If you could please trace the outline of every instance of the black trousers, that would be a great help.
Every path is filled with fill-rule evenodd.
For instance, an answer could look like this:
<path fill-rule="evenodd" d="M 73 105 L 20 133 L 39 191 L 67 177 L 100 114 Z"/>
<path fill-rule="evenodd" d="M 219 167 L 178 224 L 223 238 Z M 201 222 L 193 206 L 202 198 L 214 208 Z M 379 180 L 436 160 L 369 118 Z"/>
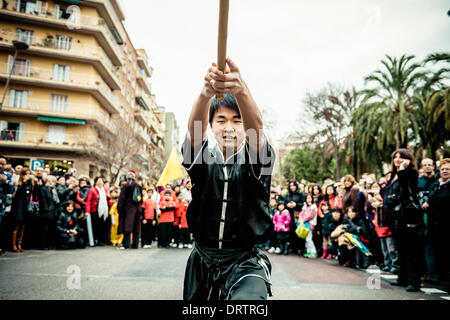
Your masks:
<path fill-rule="evenodd" d="M 56 245 L 55 241 L 56 229 L 56 224 L 54 220 L 50 219 L 46 219 L 42 218 L 43 219 L 39 219 L 40 242 L 40 249 L 50 248 L 48 247 L 52 246 Z"/>
<path fill-rule="evenodd" d="M 139 240 L 139 233 L 136 233 L 124 232 L 123 245 L 125 248 L 130 249 L 128 248 L 133 248 L 137 249 L 138 248 Z M 133 243 L 131 246 L 131 235 L 133 238 Z"/>
<path fill-rule="evenodd" d="M 109 215 L 104 221 L 103 217 L 99 217 L 98 212 L 94 212 L 96 213 L 92 213 L 92 226 L 93 230 L 94 238 L 98 243 L 105 244 L 109 244 L 110 242 L 110 235 L 111 221 Z"/>
<path fill-rule="evenodd" d="M 190 242 L 190 233 L 188 228 L 181 228 L 180 230 L 179 228 L 179 233 L 180 237 L 179 238 L 179 242 L 183 244 L 189 244 Z"/>
<path fill-rule="evenodd" d="M 142 223 L 141 226 L 141 231 L 142 245 L 151 245 L 154 237 L 155 226 L 152 225 L 153 220 L 147 220 L 147 223 L 145 224 Z"/>
<path fill-rule="evenodd" d="M 183 300 L 190 301 L 221 300 L 266 300 L 268 295 L 272 296 L 270 275 L 271 273 L 271 265 L 269 260 L 265 254 L 257 247 L 245 249 L 227 249 L 207 248 L 203 247 L 196 243 L 194 249 L 191 253 L 186 266 L 183 293 Z"/>
<path fill-rule="evenodd" d="M 393 235 L 397 245 L 399 262 L 399 266 L 398 283 L 405 285 L 410 285 L 414 287 L 419 288 L 421 284 L 421 267 L 423 256 L 423 239 L 416 232 L 403 231 L 397 232 Z"/>
<path fill-rule="evenodd" d="M 158 227 L 159 231 L 158 238 L 158 247 L 165 247 L 165 248 L 169 247 L 170 241 L 171 241 L 171 237 L 173 222 L 162 222 L 164 223 L 160 223 Z"/>

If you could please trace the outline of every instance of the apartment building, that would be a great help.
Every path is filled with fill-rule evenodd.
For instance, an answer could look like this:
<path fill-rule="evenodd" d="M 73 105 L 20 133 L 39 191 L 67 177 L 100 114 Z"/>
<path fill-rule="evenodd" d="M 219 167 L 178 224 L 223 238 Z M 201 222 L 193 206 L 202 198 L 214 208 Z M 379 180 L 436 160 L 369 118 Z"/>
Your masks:
<path fill-rule="evenodd" d="M 172 112 L 166 112 L 165 115 L 165 132 L 164 141 L 165 151 L 165 155 L 164 159 L 167 160 L 174 146 L 177 151 L 179 148 L 179 127 L 176 120 L 175 114 Z"/>
<path fill-rule="evenodd" d="M 139 150 L 124 170 L 135 169 L 146 179 L 158 176 L 162 165 L 164 126 L 163 110 L 158 107 L 149 80 L 153 72 L 146 51 L 134 47 L 123 24 L 125 16 L 117 0 L 49 1 L 23 0 L 0 0 L 0 92 L 4 92 L 6 82 L 10 79 L 0 114 L 0 153 L 4 154 L 12 164 L 30 165 L 33 159 L 40 160 L 54 172 L 62 174 L 71 168 L 77 168 L 77 174 L 110 176 L 108 170 L 100 163 L 87 156 L 86 145 L 95 149 L 99 143 L 99 128 L 103 128 L 120 138 L 120 133 L 114 130 L 114 122 L 121 119 L 127 123 L 139 142 Z"/>

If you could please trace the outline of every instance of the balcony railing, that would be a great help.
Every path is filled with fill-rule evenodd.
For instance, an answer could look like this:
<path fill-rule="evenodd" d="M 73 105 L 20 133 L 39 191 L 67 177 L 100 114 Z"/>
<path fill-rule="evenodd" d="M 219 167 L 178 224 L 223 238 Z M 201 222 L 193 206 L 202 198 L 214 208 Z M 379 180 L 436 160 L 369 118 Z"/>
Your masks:
<path fill-rule="evenodd" d="M 51 99 L 32 99 L 25 97 L 13 97 L 8 94 L 5 99 L 3 107 L 4 112 L 12 111 L 33 114 L 50 115 L 82 119 L 94 119 L 106 125 L 110 122 L 110 118 L 107 112 L 90 105 L 89 104 L 75 103 L 70 102 L 64 103 L 52 101 Z"/>
<path fill-rule="evenodd" d="M 80 27 L 96 28 L 104 34 L 111 48 L 115 50 L 116 39 L 103 18 L 100 17 L 81 14 L 75 10 L 71 12 L 63 12 L 55 13 L 55 7 L 51 8 L 50 7 L 41 5 L 40 8 L 36 6 L 33 7 L 21 6 L 19 0 L 0 0 L 0 11 L 5 10 L 7 11 L 20 13 L 47 19 L 50 21 L 59 23 L 64 22 L 69 29 L 76 29 Z M 118 51 L 115 51 L 116 55 L 118 55 Z M 42 4 L 47 4 L 46 2 L 42 2 Z"/>
<path fill-rule="evenodd" d="M 67 52 L 76 55 L 84 56 L 89 58 L 94 57 L 98 58 L 117 79 L 119 74 L 109 58 L 101 47 L 78 43 L 77 41 L 57 41 L 55 36 L 44 38 L 21 32 L 11 32 L 4 30 L 0 30 L 0 41 L 11 43 L 12 46 L 12 40 L 18 40 L 26 43 L 31 47 L 50 49 L 57 50 L 63 53 Z"/>
<path fill-rule="evenodd" d="M 46 132 L 31 131 L 25 130 L 13 130 L 3 129 L 0 133 L 0 144 L 13 142 L 15 143 L 19 142 L 24 144 L 43 145 L 55 145 L 75 147 L 81 147 L 80 140 L 88 144 L 92 144 L 97 141 L 97 137 L 92 135 L 78 134 L 80 135 L 70 134 L 54 134 Z"/>
<path fill-rule="evenodd" d="M 18 65 L 17 61 L 11 76 L 15 76 L 39 80 L 43 80 L 53 82 L 57 85 L 72 85 L 83 86 L 84 90 L 95 89 L 99 90 L 102 94 L 110 100 L 118 113 L 120 103 L 118 98 L 113 93 L 100 76 L 96 76 L 91 74 L 73 72 L 71 71 L 65 72 L 55 71 L 55 69 L 33 66 L 27 66 L 23 64 Z M 0 63 L 0 73 L 7 77 L 11 69 L 11 65 L 6 63 Z"/>

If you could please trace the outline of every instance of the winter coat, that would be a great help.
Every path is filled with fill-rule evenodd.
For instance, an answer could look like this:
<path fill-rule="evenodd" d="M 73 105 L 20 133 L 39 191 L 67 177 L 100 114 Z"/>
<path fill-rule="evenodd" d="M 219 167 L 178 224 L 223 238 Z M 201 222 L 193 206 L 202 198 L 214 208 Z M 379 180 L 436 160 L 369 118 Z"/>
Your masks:
<path fill-rule="evenodd" d="M 358 214 L 352 219 L 348 218 L 348 222 L 349 226 L 346 230 L 346 231 L 355 235 L 359 236 L 362 242 L 367 243 L 365 244 L 369 243 L 369 231 L 368 222 L 365 217 Z"/>
<path fill-rule="evenodd" d="M 142 201 L 138 202 L 133 202 L 133 194 L 136 188 L 141 189 L 141 186 L 134 180 L 130 180 L 122 185 L 117 206 L 119 215 L 119 219 L 118 234 L 121 234 L 125 232 L 139 233 L 140 221 L 142 213 Z"/>
<path fill-rule="evenodd" d="M 432 192 L 438 188 L 440 184 L 438 179 L 437 179 L 435 175 L 434 175 L 430 178 L 429 178 L 425 176 L 420 177 L 418 180 L 418 197 L 420 201 L 421 204 L 427 203 L 431 192 Z"/>
<path fill-rule="evenodd" d="M 40 193 L 40 213 L 39 218 L 49 220 L 53 220 L 57 218 L 59 211 L 59 198 L 56 191 L 55 187 L 43 186 Z M 55 197 L 57 200 L 56 202 Z"/>
<path fill-rule="evenodd" d="M 67 185 L 65 184 L 60 184 L 56 185 L 56 191 L 57 191 L 60 202 L 63 203 L 69 200 L 73 200 L 72 201 L 76 200 L 76 194 L 74 190 L 73 189 L 69 189 Z"/>
<path fill-rule="evenodd" d="M 187 207 L 183 204 L 182 203 L 178 213 L 180 218 L 180 222 L 181 228 L 188 228 L 187 219 L 186 217 Z"/>
<path fill-rule="evenodd" d="M 77 215 L 75 211 L 71 214 L 68 213 L 63 209 L 59 211 L 59 214 L 56 223 L 56 229 L 57 231 L 60 235 L 67 234 L 67 230 L 71 229 L 75 229 L 79 233 L 85 231 L 80 227 L 78 223 Z"/>
<path fill-rule="evenodd" d="M 289 232 L 290 230 L 291 216 L 288 210 L 286 209 L 281 212 L 277 211 L 276 211 L 273 217 L 274 228 L 275 232 Z"/>
<path fill-rule="evenodd" d="M 7 179 L 6 183 L 2 180 L 0 180 L 0 217 L 5 213 L 5 209 L 8 197 L 10 199 L 7 195 L 13 193 L 15 188 L 11 182 L 11 175 L 8 173 L 4 171 L 3 170 L 0 174 L 6 175 Z"/>
<path fill-rule="evenodd" d="M 386 185 L 384 192 L 384 197 L 383 202 L 386 215 L 386 225 L 390 227 L 391 230 L 404 230 L 407 228 L 406 224 L 410 224 L 412 222 L 419 223 L 423 220 L 423 216 L 412 217 L 408 216 L 402 216 L 396 209 L 399 205 L 408 200 L 410 196 L 417 197 L 418 175 L 417 171 L 409 169 L 398 171 L 398 179 L 394 182 L 394 174 Z"/>
<path fill-rule="evenodd" d="M 159 204 L 160 210 L 161 211 L 160 218 L 160 223 L 167 223 L 172 222 L 172 224 L 175 220 L 176 201 L 170 200 L 168 201 L 163 198 L 162 198 Z"/>
<path fill-rule="evenodd" d="M 332 238 L 336 238 L 339 236 L 340 232 L 339 230 L 343 228 L 344 227 L 340 227 L 340 229 L 338 229 L 339 226 L 344 225 L 349 225 L 349 219 L 344 217 L 340 217 L 342 218 L 338 221 L 335 221 L 332 215 L 328 223 L 328 227 L 330 231 L 330 237 Z"/>
<path fill-rule="evenodd" d="M 364 212 L 364 203 L 360 197 L 360 192 L 358 188 L 352 187 L 350 188 L 346 188 L 346 192 L 343 197 L 342 200 L 342 205 L 344 212 L 345 215 L 347 215 L 347 208 L 351 206 L 353 207 L 355 212 L 359 214 L 365 213 Z"/>
<path fill-rule="evenodd" d="M 301 222 L 309 222 L 311 230 L 315 230 L 314 229 L 317 224 L 317 206 L 314 204 L 309 205 L 305 203 L 303 206 L 302 210 L 300 213 L 298 221 Z"/>
<path fill-rule="evenodd" d="M 18 186 L 15 194 L 13 198 L 11 213 L 13 213 L 16 223 L 21 223 L 25 222 L 28 217 L 28 213 L 27 212 L 28 208 L 28 204 L 30 200 L 31 195 L 33 194 L 33 201 L 39 201 L 39 192 L 40 192 L 39 188 L 32 186 L 31 181 L 27 181 Z"/>
<path fill-rule="evenodd" d="M 430 206 L 427 210 L 429 235 L 431 239 L 437 242 L 444 243 L 448 243 L 448 232 L 450 224 L 450 216 L 449 212 L 450 204 L 450 180 L 445 183 L 441 183 L 436 190 L 431 192 L 428 202 Z"/>

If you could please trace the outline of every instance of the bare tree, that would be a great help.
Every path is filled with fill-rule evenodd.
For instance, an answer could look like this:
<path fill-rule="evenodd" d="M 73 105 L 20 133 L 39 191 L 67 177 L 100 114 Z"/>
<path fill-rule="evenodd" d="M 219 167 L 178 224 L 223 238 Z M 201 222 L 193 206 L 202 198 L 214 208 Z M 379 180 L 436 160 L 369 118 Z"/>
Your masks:
<path fill-rule="evenodd" d="M 329 159 L 334 157 L 336 164 L 335 174 L 337 179 L 341 178 L 340 161 L 339 154 L 340 148 L 345 147 L 349 138 L 352 134 L 351 123 L 351 115 L 353 110 L 357 105 L 356 101 L 358 93 L 353 89 L 350 91 L 346 90 L 341 86 L 329 83 L 316 93 L 307 92 L 303 103 L 310 118 L 308 126 L 313 130 L 310 141 L 319 145 L 324 152 L 324 159 Z M 302 116 L 303 122 L 308 121 Z"/>
<path fill-rule="evenodd" d="M 134 157 L 138 155 L 142 144 L 137 139 L 137 135 L 131 126 L 120 117 L 109 122 L 107 126 L 96 122 L 91 124 L 97 133 L 98 138 L 94 143 L 86 141 L 80 141 L 79 143 L 83 148 L 83 153 L 88 156 L 88 157 L 108 170 L 112 181 L 115 183 L 120 174 L 121 170 L 132 165 Z"/>

